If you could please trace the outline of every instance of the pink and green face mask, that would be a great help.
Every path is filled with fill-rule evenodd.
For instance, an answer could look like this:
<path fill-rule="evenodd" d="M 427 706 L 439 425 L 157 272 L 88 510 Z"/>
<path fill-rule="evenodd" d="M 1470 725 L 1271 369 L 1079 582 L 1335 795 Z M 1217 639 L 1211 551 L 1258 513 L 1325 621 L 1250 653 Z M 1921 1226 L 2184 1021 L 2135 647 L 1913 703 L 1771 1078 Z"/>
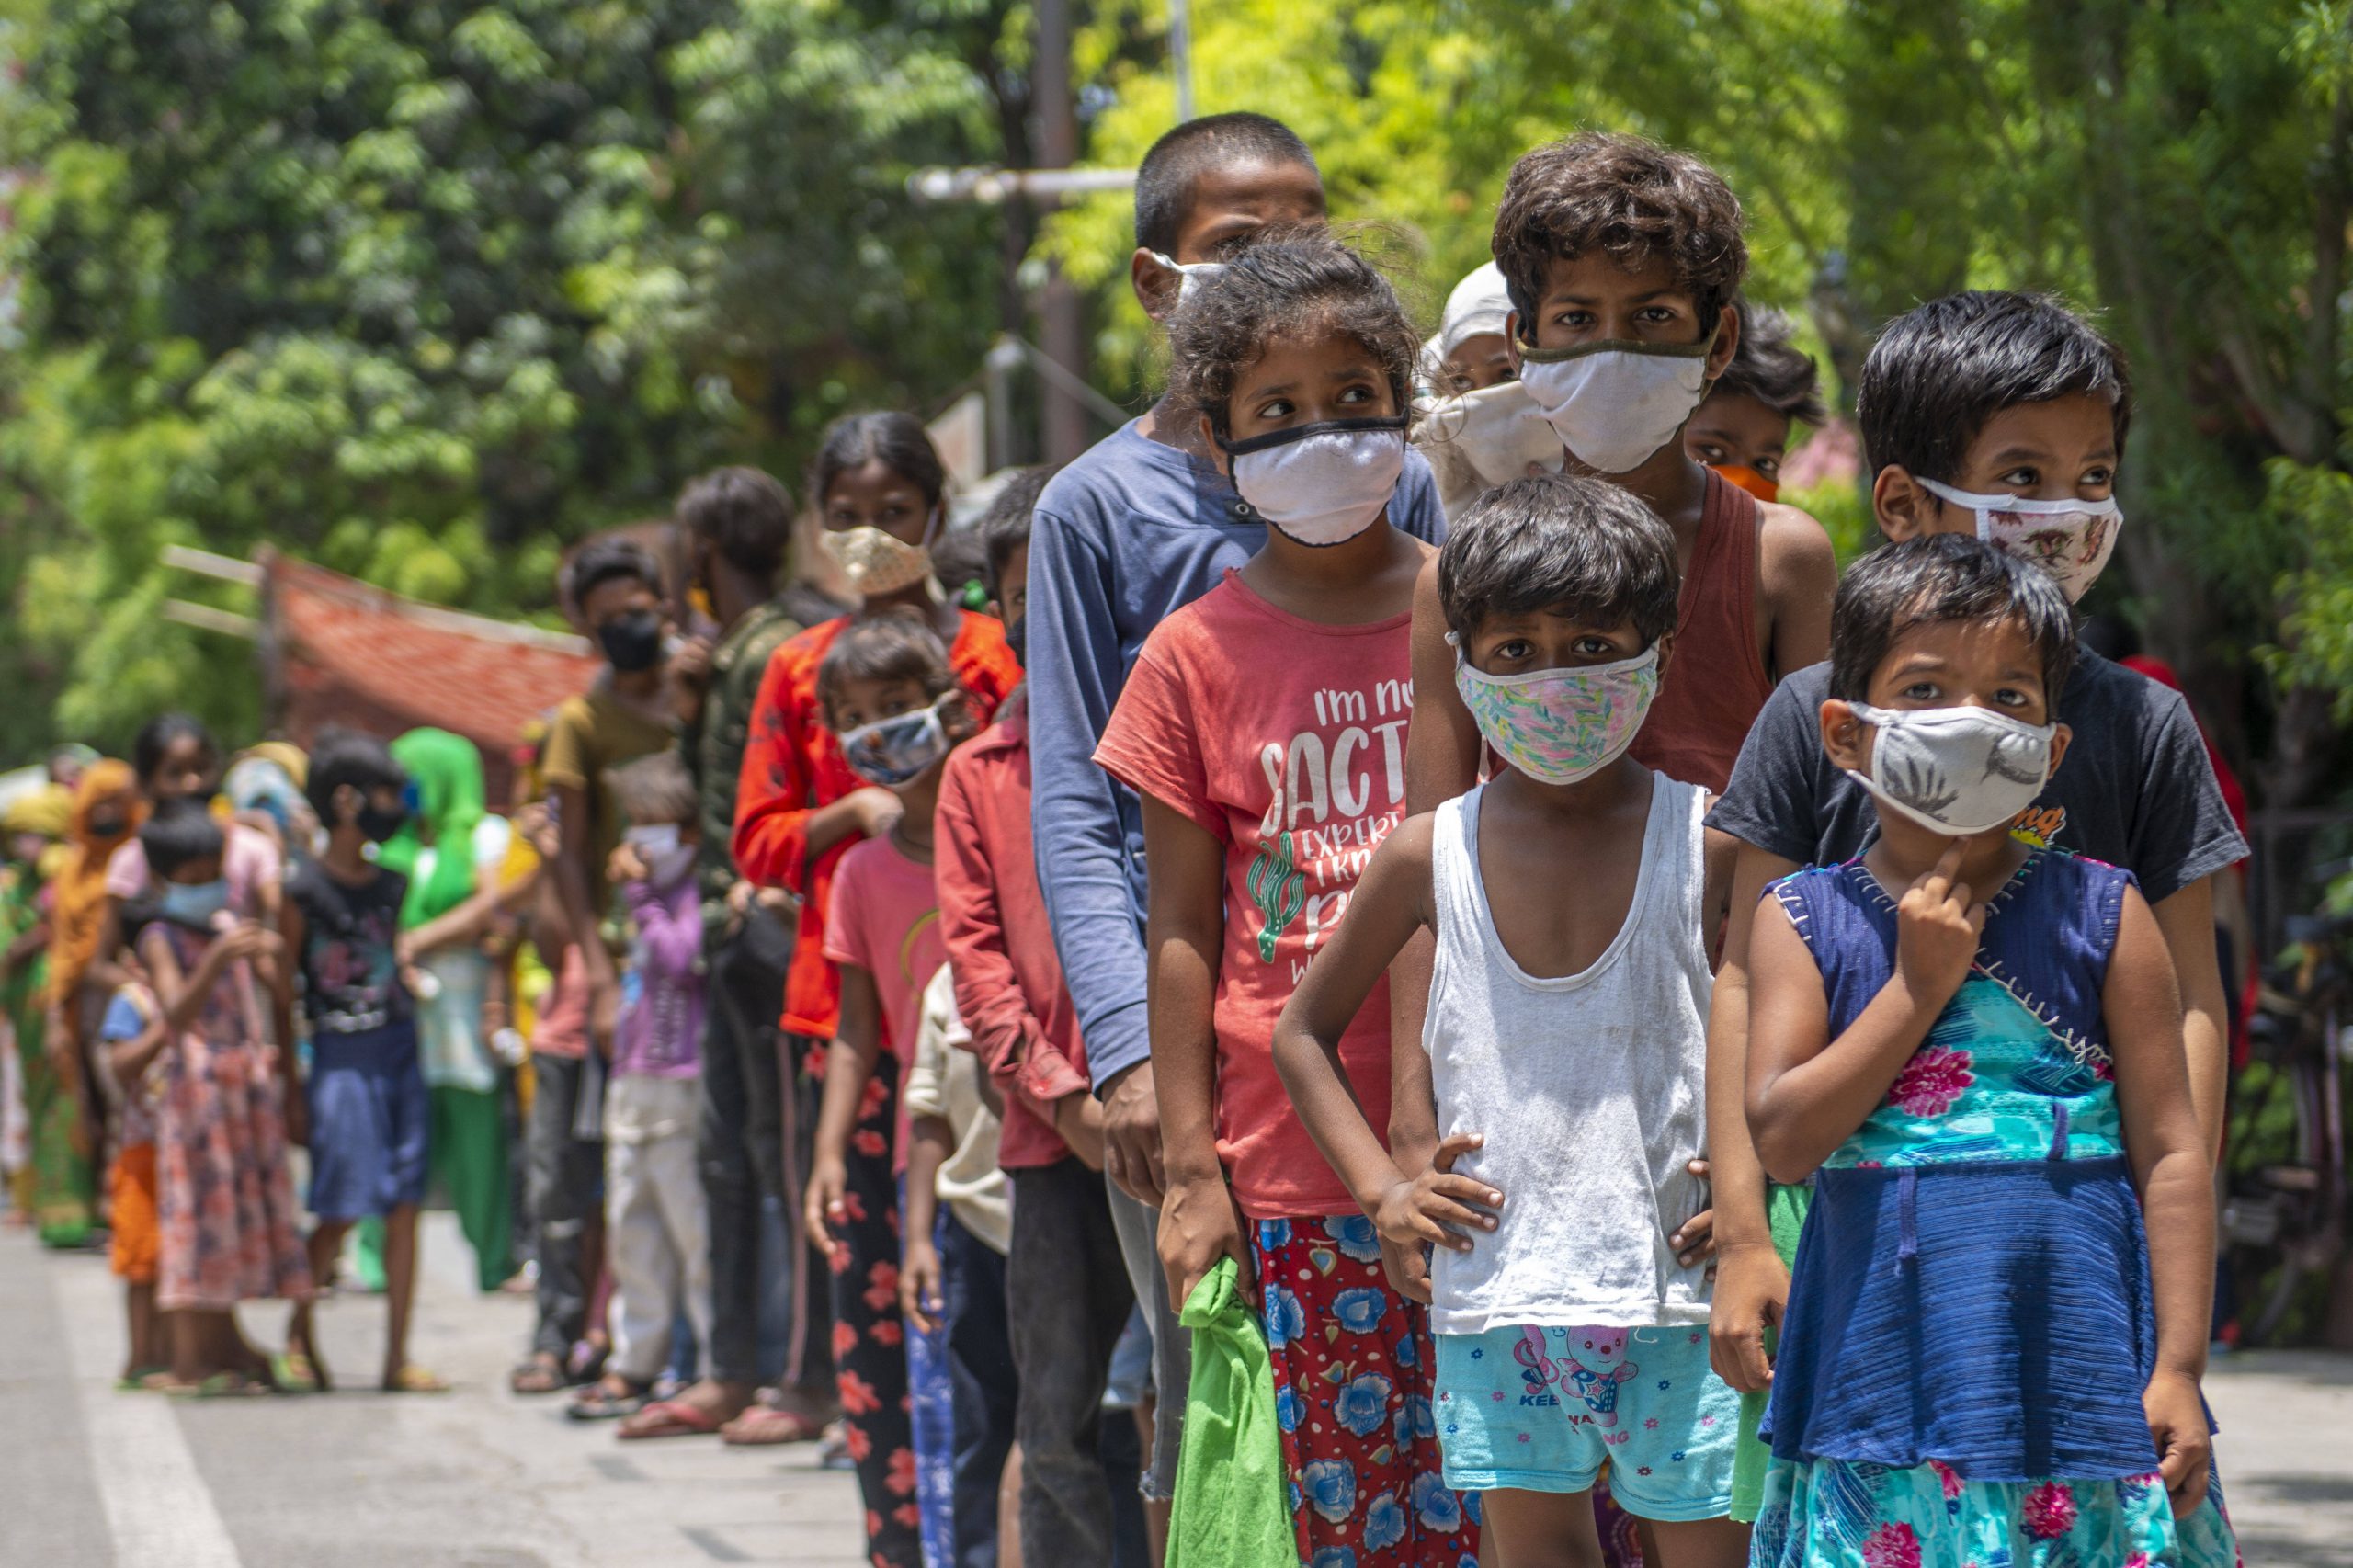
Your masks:
<path fill-rule="evenodd" d="M 1491 676 L 1470 665 L 1457 642 L 1456 687 L 1488 745 L 1509 765 L 1541 783 L 1564 786 L 1586 778 L 1625 753 L 1642 726 L 1659 686 L 1656 646 L 1633 658 L 1602 665 L 1552 669 L 1515 676 Z"/>

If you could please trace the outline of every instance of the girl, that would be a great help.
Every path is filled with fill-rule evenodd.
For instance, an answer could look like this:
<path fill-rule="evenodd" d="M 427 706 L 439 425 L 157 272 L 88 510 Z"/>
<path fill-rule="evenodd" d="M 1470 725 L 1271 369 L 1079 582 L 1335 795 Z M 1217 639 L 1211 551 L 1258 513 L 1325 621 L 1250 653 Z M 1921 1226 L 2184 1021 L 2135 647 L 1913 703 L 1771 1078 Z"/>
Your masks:
<path fill-rule="evenodd" d="M 1425 1314 L 1385 1283 L 1374 1231 L 1322 1159 L 1286 1097 L 1270 1056 L 1275 1021 L 1301 975 L 1344 915 L 1365 858 L 1404 814 L 1404 734 L 1411 711 L 1409 627 L 1414 583 L 1427 549 L 1391 526 L 1388 509 L 1403 468 L 1417 342 L 1389 285 L 1363 259 L 1322 233 L 1279 232 L 1251 245 L 1172 318 L 1173 397 L 1197 419 L 1240 494 L 1269 525 L 1259 553 L 1152 632 L 1105 733 L 1096 760 L 1142 796 L 1149 883 L 1150 1032 L 1167 1184 L 1157 1237 L 1172 1300 L 1183 1302 L 1222 1256 L 1261 1282 L 1301 1559 L 1352 1560 L 1361 1568 L 1455 1562 L 1475 1551 L 1475 1529 L 1443 1481 L 1428 1403 L 1430 1356 Z M 1339 1055 L 1370 1122 L 1385 1128 L 1391 1083 L 1385 984 L 1339 1041 Z"/>
<path fill-rule="evenodd" d="M 228 914 L 224 834 L 199 805 L 183 800 L 166 807 L 141 831 L 144 864 L 156 881 L 155 919 L 139 935 L 139 949 L 171 1035 L 156 1142 L 160 1245 L 157 1306 L 170 1316 L 172 1387 L 188 1392 L 244 1392 L 267 1375 L 238 1348 L 233 1312 L 239 1301 L 273 1298 L 305 1301 L 313 1290 L 287 1170 L 282 1057 L 266 1040 L 256 970 L 277 960 L 282 944 L 268 928 Z"/>
<path fill-rule="evenodd" d="M 946 961 L 933 874 L 933 825 L 943 763 L 952 747 L 975 733 L 967 695 L 957 684 L 939 640 L 916 618 L 904 614 L 861 620 L 835 642 L 819 670 L 819 693 L 847 766 L 870 787 L 889 790 L 898 809 L 882 834 L 843 855 L 827 916 L 824 958 L 840 968 L 839 1027 L 829 1046 L 804 1221 L 833 1263 L 835 1362 L 842 1405 L 868 1510 L 870 1552 L 883 1568 L 912 1568 L 925 1558 L 916 1533 L 953 1554 L 940 1509 L 924 1510 L 915 1497 L 920 1457 L 945 1458 L 918 1449 L 909 1410 L 910 1381 L 931 1414 L 946 1404 L 944 1349 L 927 1335 L 909 1340 L 900 1308 L 900 1202 L 893 1176 L 907 1166 L 908 1130 L 899 1101 L 904 1065 L 914 1056 L 921 988 Z M 922 1480 L 925 1497 L 952 1494 L 953 1483 L 937 1465 Z"/>
<path fill-rule="evenodd" d="M 1814 1180 L 1815 1199 L 1799 1245 L 1763 1435 L 1773 1449 L 1752 1559 L 1763 1568 L 2006 1562 L 2229 1568 L 2235 1550 L 2209 1475 L 2210 1426 L 2201 1398 L 2213 1259 L 2213 1199 L 2188 1087 L 2177 989 L 2160 931 L 2129 872 L 2023 844 L 2008 829 L 2065 756 L 2071 733 L 2049 716 L 2076 653 L 2070 608 L 2052 579 L 1972 539 L 1945 535 L 1889 547 L 1850 572 L 1834 608 L 1832 679 L 1820 726 L 1830 760 L 1868 786 L 1880 810 L 1881 838 L 1859 860 L 1802 872 L 1774 886 L 1756 922 L 1747 1108 L 1757 1152 L 1776 1181 Z"/>
<path fill-rule="evenodd" d="M 22 1159 L 9 1170 L 7 1223 L 29 1224 L 52 1190 L 72 1190 L 61 1178 L 71 1164 L 76 1108 L 49 1055 L 46 1022 L 51 915 L 51 887 L 45 870 L 74 851 L 63 843 L 74 828 L 74 797 L 63 786 L 52 785 L 12 801 L 0 824 L 7 862 L 0 876 L 0 1029 L 13 1044 L 17 1090 L 23 1108 L 26 1146 L 9 1151 L 11 1160 Z"/>

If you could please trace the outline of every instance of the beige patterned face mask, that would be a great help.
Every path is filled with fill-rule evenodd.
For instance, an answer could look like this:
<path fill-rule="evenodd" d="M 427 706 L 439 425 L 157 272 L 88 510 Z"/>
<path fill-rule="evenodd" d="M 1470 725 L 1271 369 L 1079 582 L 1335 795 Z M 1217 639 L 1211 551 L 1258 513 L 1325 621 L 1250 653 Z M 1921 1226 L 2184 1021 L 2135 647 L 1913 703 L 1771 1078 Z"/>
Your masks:
<path fill-rule="evenodd" d="M 850 586 L 862 597 L 872 597 L 904 589 L 929 576 L 933 566 L 926 546 L 911 545 L 879 528 L 868 525 L 822 534 L 821 545 L 842 570 Z"/>

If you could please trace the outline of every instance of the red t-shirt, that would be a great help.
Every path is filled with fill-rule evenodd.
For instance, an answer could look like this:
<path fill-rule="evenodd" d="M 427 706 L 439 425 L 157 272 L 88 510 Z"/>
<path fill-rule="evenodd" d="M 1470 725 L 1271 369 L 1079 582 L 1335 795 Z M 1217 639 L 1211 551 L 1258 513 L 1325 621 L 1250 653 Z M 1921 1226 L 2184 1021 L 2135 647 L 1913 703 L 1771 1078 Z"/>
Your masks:
<path fill-rule="evenodd" d="M 1323 625 L 1292 616 L 1262 600 L 1231 570 L 1217 588 L 1166 619 L 1148 638 L 1095 755 L 1098 764 L 1124 782 L 1194 821 L 1225 846 L 1226 923 L 1213 1014 L 1217 1054 L 1216 1129 L 1220 1153 L 1243 1211 L 1256 1219 L 1354 1212 L 1356 1205 L 1297 1119 L 1271 1061 L 1272 1029 L 1307 963 L 1336 929 L 1372 849 L 1404 818 L 1405 737 L 1412 707 L 1409 614 L 1362 626 Z M 1371 1126 L 1385 1130 L 1390 1096 L 1389 1010 L 1384 979 L 1341 1038 L 1340 1055 Z"/>
<path fill-rule="evenodd" d="M 785 888 L 801 898 L 795 949 L 787 982 L 781 1026 L 789 1032 L 823 1039 L 833 1037 L 838 1008 L 838 980 L 823 952 L 829 890 L 838 861 L 858 838 L 854 834 L 807 864 L 806 825 L 811 814 L 864 786 L 845 762 L 816 693 L 818 666 L 850 619 L 838 618 L 788 639 L 771 657 L 755 700 L 739 779 L 733 851 L 740 875 L 757 884 Z M 961 611 L 960 630 L 949 651 L 951 670 L 971 698 L 975 724 L 987 725 L 999 703 L 1019 685 L 1022 674 L 996 619 Z"/>
<path fill-rule="evenodd" d="M 887 839 L 859 841 L 842 856 L 832 878 L 823 954 L 829 964 L 853 964 L 872 973 L 882 1013 L 885 1049 L 897 1059 L 902 1084 L 920 1019 L 922 993 L 946 961 L 932 866 L 913 860 Z M 897 1115 L 896 1166 L 904 1168 L 909 1115 L 903 1099 Z"/>

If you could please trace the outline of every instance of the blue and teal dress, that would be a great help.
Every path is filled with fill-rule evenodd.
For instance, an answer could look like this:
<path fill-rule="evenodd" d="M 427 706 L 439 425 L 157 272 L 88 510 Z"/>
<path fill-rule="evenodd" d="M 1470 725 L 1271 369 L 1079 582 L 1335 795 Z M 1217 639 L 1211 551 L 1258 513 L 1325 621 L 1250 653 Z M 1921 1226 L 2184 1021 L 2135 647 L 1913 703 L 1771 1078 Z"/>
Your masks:
<path fill-rule="evenodd" d="M 2100 1001 L 2130 873 L 2058 852 L 2036 852 L 1992 903 L 1974 968 L 1876 1109 L 1816 1173 L 1813 1205 L 1798 1249 L 1763 1436 L 1773 1450 L 1750 1561 L 1757 1568 L 2228 1568 L 2237 1555 L 2217 1483 L 2193 1516 L 2176 1523 L 2157 1468 L 2141 1397 L 2155 1364 L 2156 1325 L 2143 1219 L 2125 1149 Z M 1892 976 L 1896 948 L 1896 904 L 1859 861 L 1799 873 L 1774 887 L 1824 977 L 1833 1037 L 1848 1028 Z"/>

